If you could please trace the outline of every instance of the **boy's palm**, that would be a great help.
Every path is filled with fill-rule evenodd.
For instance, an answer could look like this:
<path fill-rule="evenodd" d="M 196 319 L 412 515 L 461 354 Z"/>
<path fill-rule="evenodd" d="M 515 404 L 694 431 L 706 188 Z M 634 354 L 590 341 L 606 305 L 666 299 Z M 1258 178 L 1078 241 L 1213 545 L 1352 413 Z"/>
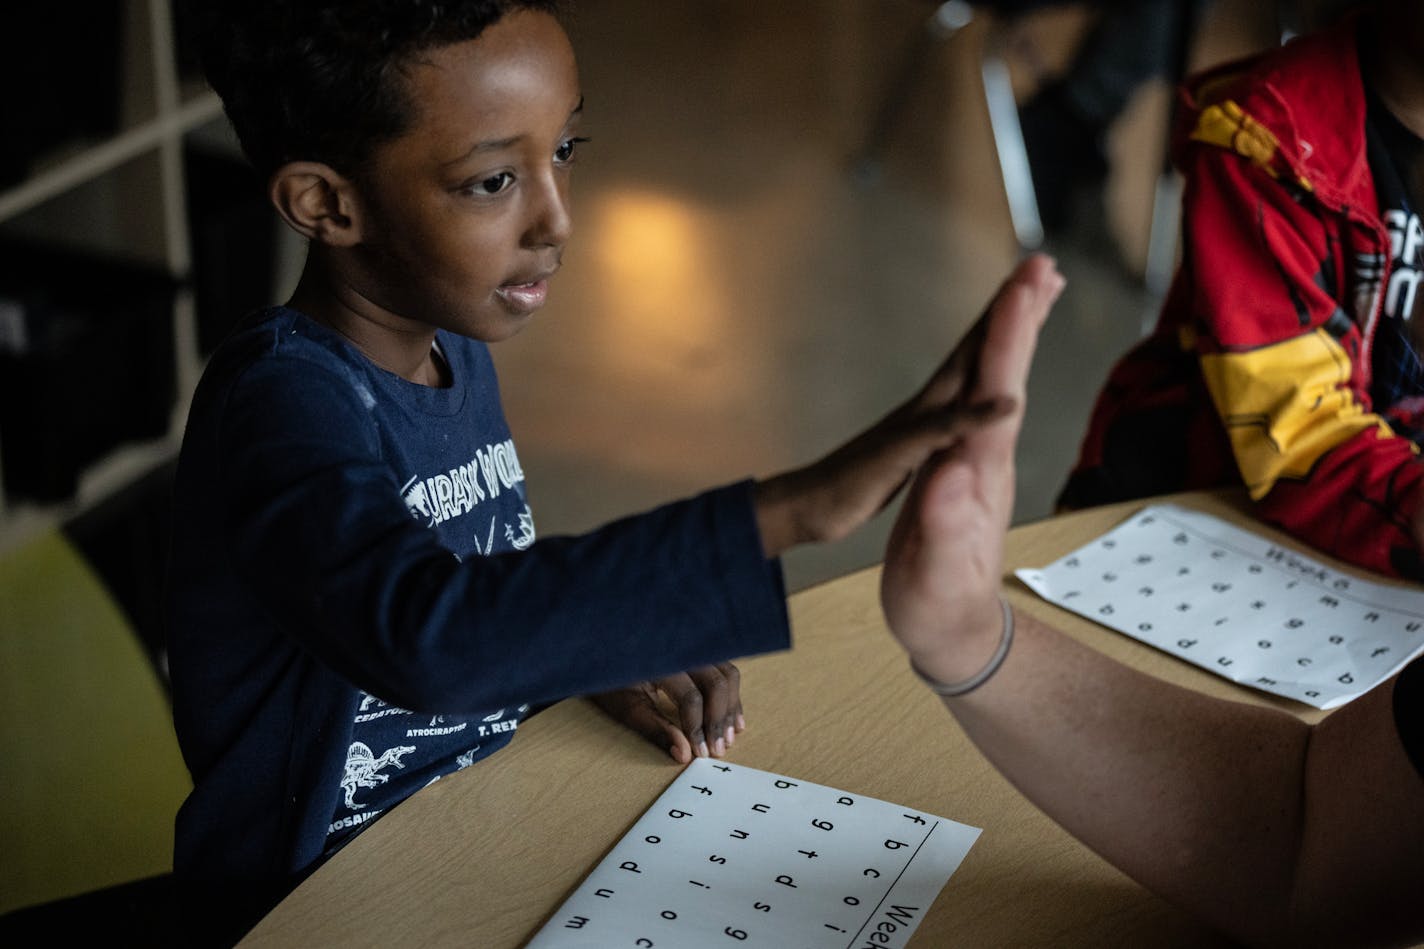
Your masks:
<path fill-rule="evenodd" d="M 767 556 L 775 556 L 796 543 L 836 541 L 846 536 L 885 507 L 931 457 L 997 426 L 992 423 L 1007 417 L 1020 418 L 1028 365 L 1037 333 L 1064 284 L 1049 257 L 1035 256 L 1023 261 L 1007 279 L 976 324 L 918 393 L 875 425 L 818 462 L 757 484 L 758 519 Z"/>

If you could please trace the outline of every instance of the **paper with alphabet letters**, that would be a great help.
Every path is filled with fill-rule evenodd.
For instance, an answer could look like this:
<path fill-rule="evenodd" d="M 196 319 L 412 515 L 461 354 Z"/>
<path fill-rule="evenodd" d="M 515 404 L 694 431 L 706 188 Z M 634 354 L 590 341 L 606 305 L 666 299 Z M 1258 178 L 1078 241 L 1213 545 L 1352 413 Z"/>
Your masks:
<path fill-rule="evenodd" d="M 698 758 L 689 765 L 592 872 L 528 944 L 528 949 L 557 949 L 623 947 L 631 949 L 733 949 L 739 945 L 781 949 L 892 949 L 903 947 L 979 835 L 980 829 L 861 795 L 712 759 Z"/>
<path fill-rule="evenodd" d="M 1389 678 L 1424 650 L 1424 590 L 1349 575 L 1295 550 L 1206 514 L 1172 504 L 1147 507 L 1113 530 L 1046 567 L 1016 570 L 1016 575 L 1042 598 L 1242 685 L 1290 698 L 1320 709 L 1339 707 Z"/>

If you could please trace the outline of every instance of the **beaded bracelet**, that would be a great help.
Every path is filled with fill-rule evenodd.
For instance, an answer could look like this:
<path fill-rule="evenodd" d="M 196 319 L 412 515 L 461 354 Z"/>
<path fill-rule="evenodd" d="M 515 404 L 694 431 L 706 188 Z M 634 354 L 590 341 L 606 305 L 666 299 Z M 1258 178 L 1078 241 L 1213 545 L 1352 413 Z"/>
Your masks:
<path fill-rule="evenodd" d="M 984 668 L 970 678 L 958 683 L 943 683 L 927 675 L 917 667 L 912 658 L 910 665 L 915 674 L 933 691 L 940 696 L 955 697 L 964 695 L 979 687 L 996 673 L 1006 659 L 1014 634 L 1014 617 L 1010 604 L 1000 595 L 1000 601 L 1003 613 L 1003 631 L 996 651 Z"/>

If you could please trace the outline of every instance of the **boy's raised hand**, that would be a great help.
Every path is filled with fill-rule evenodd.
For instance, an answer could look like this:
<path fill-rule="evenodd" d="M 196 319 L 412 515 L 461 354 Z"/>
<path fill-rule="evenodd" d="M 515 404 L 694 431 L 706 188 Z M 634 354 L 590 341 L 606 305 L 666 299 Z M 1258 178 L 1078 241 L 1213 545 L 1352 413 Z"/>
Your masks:
<path fill-rule="evenodd" d="M 930 457 L 959 443 L 969 434 L 998 419 L 1021 411 L 1022 391 L 981 384 L 986 360 L 1001 356 L 985 350 L 986 337 L 1005 331 L 999 325 L 1006 322 L 1030 328 L 1034 338 L 1065 283 L 1051 258 L 1038 254 L 1023 261 L 1001 286 L 981 318 L 920 391 L 872 427 L 817 462 L 756 484 L 757 519 L 766 555 L 771 558 L 800 543 L 836 541 L 850 533 L 887 505 Z"/>
<path fill-rule="evenodd" d="M 735 734 L 745 727 L 740 696 L 740 673 L 732 663 L 722 663 L 590 696 L 591 701 L 610 716 L 665 750 L 679 764 L 688 764 L 695 757 L 721 757 L 735 740 Z"/>

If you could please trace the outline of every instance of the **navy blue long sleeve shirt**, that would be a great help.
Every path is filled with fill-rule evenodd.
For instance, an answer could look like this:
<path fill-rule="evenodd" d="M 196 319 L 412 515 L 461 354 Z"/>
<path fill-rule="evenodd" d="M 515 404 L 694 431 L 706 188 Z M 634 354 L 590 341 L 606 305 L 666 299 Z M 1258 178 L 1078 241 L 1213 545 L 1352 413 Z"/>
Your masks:
<path fill-rule="evenodd" d="M 170 657 L 176 729 L 196 787 L 178 815 L 175 872 L 204 923 L 236 936 L 349 834 L 425 784 L 488 755 L 508 741 L 529 706 L 790 645 L 780 564 L 764 559 L 747 482 L 609 524 L 588 535 L 535 540 L 522 469 L 503 415 L 493 366 L 483 344 L 442 332 L 436 337 L 454 382 L 447 388 L 422 387 L 374 366 L 338 335 L 290 308 L 255 313 L 212 357 L 194 399 L 178 468 L 170 588 Z"/>

